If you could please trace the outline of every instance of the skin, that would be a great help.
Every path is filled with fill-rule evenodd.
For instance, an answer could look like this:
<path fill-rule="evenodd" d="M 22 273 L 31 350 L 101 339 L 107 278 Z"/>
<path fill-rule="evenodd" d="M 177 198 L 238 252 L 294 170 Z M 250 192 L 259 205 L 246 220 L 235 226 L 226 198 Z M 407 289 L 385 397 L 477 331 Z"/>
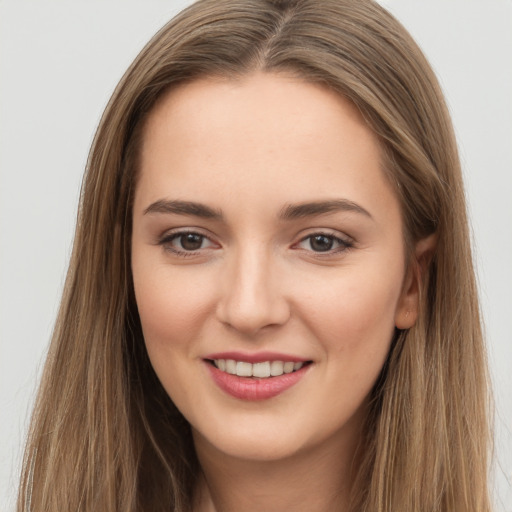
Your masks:
<path fill-rule="evenodd" d="M 238 80 L 202 79 L 173 90 L 156 105 L 145 126 L 133 216 L 132 265 L 136 297 L 148 353 L 155 370 L 167 392 L 191 424 L 197 453 L 204 473 L 197 495 L 196 511 L 345 510 L 352 466 L 368 396 L 386 359 L 396 327 L 404 329 L 415 324 L 418 295 L 415 274 L 406 266 L 400 205 L 382 169 L 378 141 L 352 103 L 325 88 L 289 76 L 255 73 Z M 245 352 L 276 351 L 313 361 L 302 379 L 287 391 L 266 401 L 245 401 L 226 394 L 213 383 L 204 359 L 210 353 L 235 350 Z M 279 216 L 288 205 L 344 199 L 366 212 L 345 209 L 288 219 Z M 193 201 L 222 212 L 222 219 L 173 212 L 147 211 L 157 201 Z M 186 251 L 177 233 L 198 232 L 199 249 Z M 333 247 L 321 253 L 310 237 L 320 232 Z"/>

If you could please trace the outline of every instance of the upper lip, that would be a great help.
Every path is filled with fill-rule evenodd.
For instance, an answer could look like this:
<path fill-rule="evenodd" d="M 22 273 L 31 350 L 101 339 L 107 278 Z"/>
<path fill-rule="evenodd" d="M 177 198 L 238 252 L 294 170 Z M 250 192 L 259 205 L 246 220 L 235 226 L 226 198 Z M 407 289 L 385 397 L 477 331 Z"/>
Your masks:
<path fill-rule="evenodd" d="M 228 359 L 251 363 L 256 363 L 269 361 L 298 362 L 307 362 L 309 359 L 293 355 L 275 352 L 265 351 L 255 353 L 251 353 L 235 351 L 229 351 L 227 352 L 223 352 L 213 353 L 206 356 L 205 359 L 211 360 Z"/>

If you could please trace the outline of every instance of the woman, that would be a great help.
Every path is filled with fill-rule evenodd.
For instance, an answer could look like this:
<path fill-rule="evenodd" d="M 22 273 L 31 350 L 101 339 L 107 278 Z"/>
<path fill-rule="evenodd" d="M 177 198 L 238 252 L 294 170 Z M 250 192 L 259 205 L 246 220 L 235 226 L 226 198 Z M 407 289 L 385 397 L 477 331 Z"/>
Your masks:
<path fill-rule="evenodd" d="M 389 14 L 373 2 L 307 1 L 209 1 L 197 2 L 163 28 L 140 54 L 117 88 L 100 124 L 88 163 L 73 254 L 61 308 L 33 421 L 18 510 L 365 510 L 370 511 L 489 510 L 486 481 L 488 441 L 485 362 L 458 157 L 449 118 L 436 79 L 417 46 Z"/>

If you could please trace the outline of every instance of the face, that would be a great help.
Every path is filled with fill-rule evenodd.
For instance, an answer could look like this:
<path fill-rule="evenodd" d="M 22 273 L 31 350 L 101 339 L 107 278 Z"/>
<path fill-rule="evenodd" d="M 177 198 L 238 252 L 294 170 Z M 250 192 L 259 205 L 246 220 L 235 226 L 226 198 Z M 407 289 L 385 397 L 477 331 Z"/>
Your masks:
<path fill-rule="evenodd" d="M 270 460 L 329 446 L 354 443 L 361 425 L 366 399 L 386 359 L 396 327 L 406 328 L 415 321 L 413 280 L 406 274 L 400 206 L 382 170 L 378 141 L 353 105 L 327 89 L 291 77 L 256 73 L 239 81 L 203 79 L 171 91 L 153 110 L 145 127 L 133 216 L 132 265 L 136 298 L 149 358 L 164 388 L 191 425 L 196 442 L 221 453 L 249 459 Z"/>

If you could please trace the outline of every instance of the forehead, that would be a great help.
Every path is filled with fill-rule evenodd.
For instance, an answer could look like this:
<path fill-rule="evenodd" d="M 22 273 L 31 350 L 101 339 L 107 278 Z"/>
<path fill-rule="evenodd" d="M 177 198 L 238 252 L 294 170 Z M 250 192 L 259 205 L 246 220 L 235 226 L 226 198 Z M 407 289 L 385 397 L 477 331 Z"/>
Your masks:
<path fill-rule="evenodd" d="M 376 203 L 395 199 L 381 166 L 381 153 L 378 140 L 355 106 L 345 98 L 321 85 L 307 83 L 297 77 L 259 73 L 238 80 L 202 79 L 176 88 L 163 97 L 151 113 L 144 128 L 140 159 L 140 179 L 136 195 L 150 201 L 171 194 L 180 199 L 193 195 L 195 200 L 234 203 L 234 195 L 243 196 L 255 207 L 258 202 L 265 207 L 273 201 L 299 202 L 319 198 L 326 199 L 347 196 L 355 202 Z"/>

